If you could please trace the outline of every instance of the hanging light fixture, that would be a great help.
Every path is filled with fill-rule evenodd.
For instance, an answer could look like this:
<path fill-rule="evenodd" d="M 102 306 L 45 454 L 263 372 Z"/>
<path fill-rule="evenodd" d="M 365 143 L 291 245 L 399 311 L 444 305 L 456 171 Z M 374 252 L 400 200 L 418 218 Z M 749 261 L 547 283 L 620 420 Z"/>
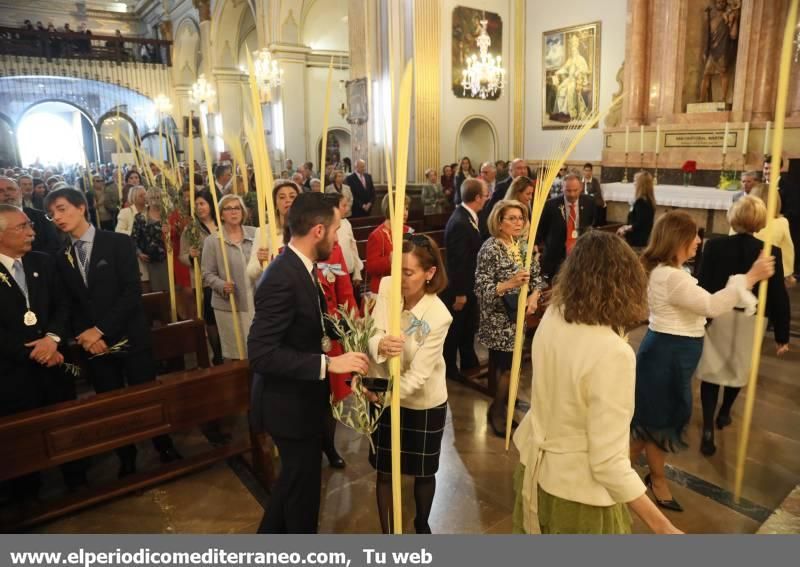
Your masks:
<path fill-rule="evenodd" d="M 272 58 L 271 52 L 266 48 L 253 52 L 254 57 L 253 61 L 255 76 L 263 92 L 281 85 L 283 77 L 283 70 L 279 68 L 278 62 Z"/>
<path fill-rule="evenodd" d="M 486 99 L 493 96 L 503 89 L 504 85 L 505 70 L 501 65 L 501 56 L 494 56 L 488 53 L 491 45 L 491 40 L 487 32 L 488 19 L 480 20 L 481 31 L 477 39 L 479 54 L 473 54 L 467 58 L 467 68 L 462 71 L 462 82 L 463 94 L 476 98 Z"/>
<path fill-rule="evenodd" d="M 216 95 L 214 88 L 206 79 L 204 74 L 200 74 L 197 81 L 192 85 L 190 97 L 193 104 L 198 105 L 202 113 L 207 113 L 209 104 L 213 103 Z"/>
<path fill-rule="evenodd" d="M 172 104 L 169 98 L 166 95 L 160 94 L 155 97 L 154 102 L 155 107 L 158 112 L 162 114 L 167 114 L 171 112 L 172 108 Z"/>

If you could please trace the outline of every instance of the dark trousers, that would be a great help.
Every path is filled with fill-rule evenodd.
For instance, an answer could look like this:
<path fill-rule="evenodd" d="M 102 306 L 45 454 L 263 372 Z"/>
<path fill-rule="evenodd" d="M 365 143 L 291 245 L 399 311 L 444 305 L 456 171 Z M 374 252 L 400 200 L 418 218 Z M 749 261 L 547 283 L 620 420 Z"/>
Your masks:
<path fill-rule="evenodd" d="M 277 533 L 281 534 L 302 533 L 317 533 L 320 502 L 322 437 L 298 439 L 279 437 L 272 438 L 278 449 L 281 462 L 280 475 L 273 488 L 267 510 L 258 529 L 258 533 Z"/>
<path fill-rule="evenodd" d="M 150 382 L 155 380 L 156 374 L 152 351 L 148 349 L 127 353 L 109 354 L 86 361 L 90 372 L 90 382 L 93 388 L 98 394 L 124 388 L 126 386 L 133 386 Z M 137 451 L 135 445 L 131 444 L 115 449 L 120 461 L 127 462 L 135 461 Z M 173 447 L 172 441 L 169 435 L 163 434 L 152 438 L 153 446 L 160 452 Z"/>
<path fill-rule="evenodd" d="M 452 316 L 453 320 L 445 340 L 443 352 L 446 364 L 446 372 L 448 376 L 457 376 L 459 372 L 459 366 L 457 362 L 457 355 L 460 355 L 460 367 L 462 371 L 480 366 L 474 347 L 474 342 L 479 320 L 479 310 L 476 296 L 472 294 L 467 294 L 467 302 L 461 311 L 454 311 L 453 306 L 454 298 L 448 294 L 441 297 Z"/>
<path fill-rule="evenodd" d="M 795 247 L 798 247 L 798 243 L 800 243 L 800 214 L 789 214 L 787 218 L 790 228 L 790 233 L 793 243 L 795 243 Z M 800 253 L 795 253 L 794 274 L 800 274 Z M 783 274 L 788 277 L 793 274 Z"/>

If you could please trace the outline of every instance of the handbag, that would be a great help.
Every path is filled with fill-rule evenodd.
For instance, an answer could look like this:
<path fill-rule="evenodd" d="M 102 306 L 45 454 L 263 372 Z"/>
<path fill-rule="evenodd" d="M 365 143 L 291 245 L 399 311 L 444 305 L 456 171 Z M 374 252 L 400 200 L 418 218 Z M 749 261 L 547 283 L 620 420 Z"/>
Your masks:
<path fill-rule="evenodd" d="M 507 315 L 510 321 L 513 323 L 516 321 L 519 301 L 519 293 L 509 293 L 501 297 Z"/>

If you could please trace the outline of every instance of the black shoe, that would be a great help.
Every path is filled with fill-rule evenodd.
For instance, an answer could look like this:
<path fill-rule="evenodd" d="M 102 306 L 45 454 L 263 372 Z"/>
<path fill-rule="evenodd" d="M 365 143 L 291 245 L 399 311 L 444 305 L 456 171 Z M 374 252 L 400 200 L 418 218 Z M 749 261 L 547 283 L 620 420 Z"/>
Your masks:
<path fill-rule="evenodd" d="M 661 500 L 656 496 L 654 491 L 653 491 L 651 475 L 649 473 L 645 478 L 645 483 L 648 488 L 652 492 L 654 500 L 659 507 L 670 510 L 680 512 L 685 511 L 682 507 L 674 498 L 669 500 Z"/>
<path fill-rule="evenodd" d="M 163 450 L 159 451 L 160 459 L 161 463 L 166 464 L 179 460 L 183 459 L 183 456 L 179 453 L 175 447 L 170 447 Z"/>
<path fill-rule="evenodd" d="M 703 455 L 708 456 L 713 456 L 716 452 L 716 447 L 714 442 L 714 438 L 713 431 L 704 431 L 701 442 L 700 450 Z"/>
<path fill-rule="evenodd" d="M 732 417 L 728 414 L 726 415 L 719 413 L 716 419 L 716 427 L 721 430 L 728 426 L 732 423 Z"/>
<path fill-rule="evenodd" d="M 432 534 L 431 528 L 427 522 L 418 522 L 415 518 L 414 522 L 415 532 L 417 534 Z"/>
<path fill-rule="evenodd" d="M 331 454 L 325 453 L 331 467 L 335 469 L 344 469 L 346 466 L 346 461 L 335 451 Z"/>
<path fill-rule="evenodd" d="M 497 427 L 492 416 L 492 411 L 491 406 L 487 412 L 487 422 L 492 430 L 496 436 L 501 438 L 505 438 L 505 432 L 504 427 L 502 430 Z"/>
<path fill-rule="evenodd" d="M 118 478 L 121 479 L 137 472 L 136 463 L 135 459 L 133 460 L 129 460 L 125 459 L 127 460 L 121 461 L 119 470 L 118 474 Z"/>

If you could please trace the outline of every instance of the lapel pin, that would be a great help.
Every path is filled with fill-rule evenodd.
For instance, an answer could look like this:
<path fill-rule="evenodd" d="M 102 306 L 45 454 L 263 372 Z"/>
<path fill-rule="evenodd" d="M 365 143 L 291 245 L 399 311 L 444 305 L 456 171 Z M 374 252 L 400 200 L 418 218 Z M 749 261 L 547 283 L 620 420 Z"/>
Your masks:
<path fill-rule="evenodd" d="M 38 272 L 33 272 L 33 276 L 34 278 L 38 278 L 39 276 Z"/>

